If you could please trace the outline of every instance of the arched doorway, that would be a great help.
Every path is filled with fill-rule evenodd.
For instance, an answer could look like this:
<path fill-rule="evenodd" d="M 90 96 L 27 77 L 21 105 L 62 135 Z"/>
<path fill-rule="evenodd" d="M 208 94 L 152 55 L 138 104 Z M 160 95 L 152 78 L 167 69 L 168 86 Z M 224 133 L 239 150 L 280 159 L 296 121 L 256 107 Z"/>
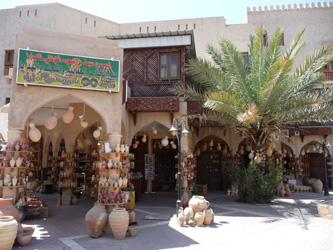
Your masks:
<path fill-rule="evenodd" d="M 223 173 L 223 160 L 222 149 L 229 146 L 222 140 L 218 137 L 213 135 L 209 135 L 200 141 L 195 147 L 200 148 L 200 153 L 197 157 L 197 184 L 207 185 L 208 189 L 213 190 L 220 190 L 225 188 L 226 180 L 224 177 L 226 177 Z"/>

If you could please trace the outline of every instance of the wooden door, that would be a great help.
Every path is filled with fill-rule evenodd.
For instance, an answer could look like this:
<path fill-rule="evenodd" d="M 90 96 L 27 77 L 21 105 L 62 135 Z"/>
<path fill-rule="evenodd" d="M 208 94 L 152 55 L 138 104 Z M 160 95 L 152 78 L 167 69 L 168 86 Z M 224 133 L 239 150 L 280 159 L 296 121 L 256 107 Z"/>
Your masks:
<path fill-rule="evenodd" d="M 201 152 L 197 159 L 197 183 L 200 184 L 206 184 L 208 185 L 208 189 L 213 190 L 219 190 L 223 188 L 222 162 L 222 152 L 220 151 L 207 151 L 205 152 Z"/>
<path fill-rule="evenodd" d="M 324 183 L 325 182 L 324 171 L 324 159 L 323 154 L 315 153 L 312 153 L 308 154 L 309 173 L 310 178 L 314 178 L 319 179 Z"/>

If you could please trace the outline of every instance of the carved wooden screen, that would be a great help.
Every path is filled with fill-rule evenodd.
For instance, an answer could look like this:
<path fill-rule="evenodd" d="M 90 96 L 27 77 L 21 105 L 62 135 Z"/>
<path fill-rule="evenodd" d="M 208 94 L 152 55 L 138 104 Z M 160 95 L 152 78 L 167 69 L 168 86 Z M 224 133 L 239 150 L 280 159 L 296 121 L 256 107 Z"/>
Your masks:
<path fill-rule="evenodd" d="M 128 85 L 131 89 L 131 97 L 155 97 L 176 96 L 170 90 L 175 84 L 185 84 L 185 69 L 186 51 L 186 47 L 170 47 L 166 48 L 155 48 L 133 49 L 126 49 L 124 52 L 124 79 L 128 80 Z M 180 76 L 178 79 L 166 80 L 161 80 L 159 77 L 159 52 L 178 51 L 180 52 Z"/>

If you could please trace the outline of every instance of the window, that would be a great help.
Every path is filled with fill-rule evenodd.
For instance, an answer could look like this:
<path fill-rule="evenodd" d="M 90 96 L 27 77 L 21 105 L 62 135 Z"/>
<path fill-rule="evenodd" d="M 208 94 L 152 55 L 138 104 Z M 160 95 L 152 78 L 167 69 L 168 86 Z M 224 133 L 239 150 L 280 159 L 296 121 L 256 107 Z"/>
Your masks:
<path fill-rule="evenodd" d="M 283 46 L 284 46 L 284 32 L 282 32 L 280 45 Z"/>
<path fill-rule="evenodd" d="M 87 20 L 89 19 L 85 18 L 85 24 L 87 24 Z"/>
<path fill-rule="evenodd" d="M 35 16 L 37 16 L 37 8 L 35 11 Z"/>
<path fill-rule="evenodd" d="M 194 22 L 193 27 L 193 29 L 196 29 L 196 24 Z"/>
<path fill-rule="evenodd" d="M 149 34 L 149 27 L 147 27 L 147 31 Z"/>
<path fill-rule="evenodd" d="M 243 57 L 245 64 L 249 69 L 250 65 L 250 60 L 249 56 L 247 52 L 243 52 L 245 53 L 241 53 L 241 54 Z"/>
<path fill-rule="evenodd" d="M 174 51 L 170 52 L 161 52 L 159 55 L 159 75 L 160 79 L 165 80 L 176 79 L 180 77 L 180 52 L 178 51 Z"/>
<path fill-rule="evenodd" d="M 21 17 L 22 13 L 22 11 L 19 11 L 19 17 Z"/>
<path fill-rule="evenodd" d="M 94 27 L 96 27 L 96 21 L 94 21 Z"/>
<path fill-rule="evenodd" d="M 186 31 L 188 28 L 188 24 L 186 24 Z"/>
<path fill-rule="evenodd" d="M 142 28 L 140 26 L 139 28 L 139 33 L 143 32 L 142 31 Z"/>
<path fill-rule="evenodd" d="M 154 26 L 154 32 L 156 32 L 156 26 Z"/>
<path fill-rule="evenodd" d="M 29 16 L 29 9 L 27 12 L 27 16 Z"/>
<path fill-rule="evenodd" d="M 12 68 L 13 68 L 14 52 L 14 50 L 6 50 L 5 53 L 4 70 L 4 75 L 9 75 L 9 69 Z"/>
<path fill-rule="evenodd" d="M 6 97 L 5 101 L 5 105 L 9 103 L 10 103 L 10 97 Z"/>
<path fill-rule="evenodd" d="M 180 25 L 178 25 L 178 30 L 180 30 Z"/>
<path fill-rule="evenodd" d="M 330 61 L 329 63 L 322 68 L 322 72 L 324 75 L 326 81 L 333 81 L 333 61 Z"/>
<path fill-rule="evenodd" d="M 264 30 L 263 35 L 263 42 L 264 46 L 268 46 L 268 38 L 267 40 L 268 36 L 267 38 L 267 32 L 268 31 Z"/>

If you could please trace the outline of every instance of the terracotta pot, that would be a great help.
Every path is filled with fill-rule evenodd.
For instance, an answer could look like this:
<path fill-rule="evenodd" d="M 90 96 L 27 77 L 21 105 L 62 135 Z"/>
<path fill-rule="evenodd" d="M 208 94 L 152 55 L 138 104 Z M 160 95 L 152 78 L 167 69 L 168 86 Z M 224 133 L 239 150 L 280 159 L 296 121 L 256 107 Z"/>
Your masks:
<path fill-rule="evenodd" d="M 0 217 L 0 245 L 2 250 L 8 250 L 12 249 L 17 233 L 17 229 L 18 225 L 17 221 L 11 216 L 2 216 L 4 217 Z"/>
<path fill-rule="evenodd" d="M 28 233 L 20 233 L 22 234 L 18 234 L 16 238 L 17 243 L 21 246 L 25 246 L 28 245 L 31 240 L 32 236 L 32 234 Z"/>
<path fill-rule="evenodd" d="M 206 225 L 210 225 L 212 223 L 213 215 L 213 210 L 211 209 L 206 209 L 208 210 L 204 210 L 204 222 L 202 222 Z"/>
<path fill-rule="evenodd" d="M 22 165 L 23 159 L 20 157 L 19 156 L 16 160 L 16 167 L 21 167 Z"/>
<path fill-rule="evenodd" d="M 202 212 L 198 212 L 195 214 L 195 218 L 194 216 L 195 220 L 196 226 L 201 227 L 203 224 L 204 220 L 204 216 Z"/>
<path fill-rule="evenodd" d="M 315 193 L 319 193 L 321 192 L 323 188 L 323 184 L 320 179 L 315 179 L 312 184 L 312 187 Z"/>
<path fill-rule="evenodd" d="M 191 207 L 195 215 L 196 212 L 202 212 L 209 207 L 210 203 L 206 200 L 205 200 L 204 196 L 193 195 L 189 202 L 189 207 Z"/>
<path fill-rule="evenodd" d="M 136 236 L 137 229 L 137 225 L 132 225 L 128 227 L 129 235 L 132 237 Z"/>
<path fill-rule="evenodd" d="M 88 211 L 88 212 L 85 217 L 85 223 L 88 230 L 90 236 L 95 238 L 100 236 L 102 233 L 104 229 L 107 224 L 107 221 L 108 217 L 103 203 L 95 203 L 94 207 Z"/>
<path fill-rule="evenodd" d="M 128 213 L 125 208 L 114 208 L 110 214 L 109 217 L 109 221 L 111 229 L 113 233 L 115 239 L 124 239 L 126 235 L 127 229 L 128 229 L 129 217 Z"/>
<path fill-rule="evenodd" d="M 187 223 L 188 225 L 191 218 L 193 219 L 194 213 L 192 208 L 190 207 L 186 207 L 184 211 L 185 221 L 186 225 Z"/>
<path fill-rule="evenodd" d="M 19 215 L 18 211 L 13 204 L 13 198 L 0 198 L 0 216 L 10 216 L 14 217 L 14 218 L 18 223 L 19 219 Z"/>

